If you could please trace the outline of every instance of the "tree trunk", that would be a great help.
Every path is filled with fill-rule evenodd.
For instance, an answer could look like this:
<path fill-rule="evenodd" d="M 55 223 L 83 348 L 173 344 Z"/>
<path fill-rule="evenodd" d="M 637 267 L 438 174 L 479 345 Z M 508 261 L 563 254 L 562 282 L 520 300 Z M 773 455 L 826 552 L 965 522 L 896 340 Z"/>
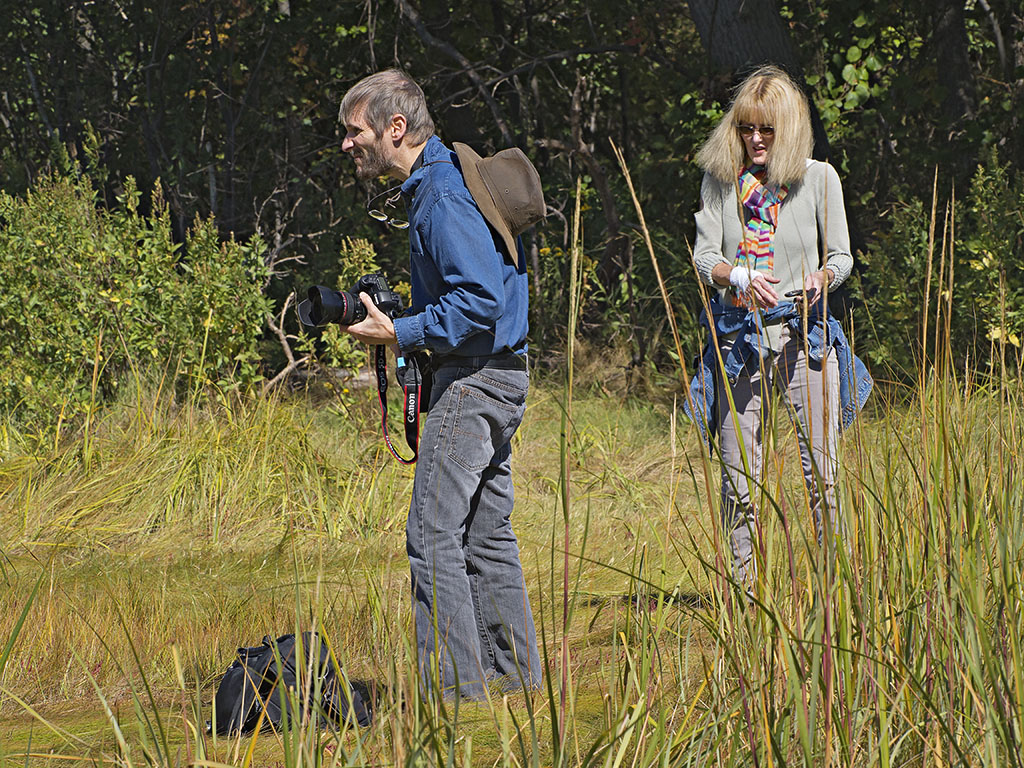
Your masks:
<path fill-rule="evenodd" d="M 1015 75 L 1010 84 L 1012 118 L 1009 136 L 1019 136 L 1024 135 L 1024 120 L 1021 115 L 1024 110 L 1024 77 Z M 1015 73 L 1024 73 L 1024 8 L 1019 12 L 1012 14 L 1013 41 L 1010 55 Z M 1008 141 L 1008 160 L 1018 168 L 1024 167 L 1024 148 L 1021 141 Z"/>
<path fill-rule="evenodd" d="M 814 135 L 813 158 L 826 161 L 830 156 L 830 148 L 819 113 L 809 90 L 804 83 L 803 68 L 787 27 L 779 12 L 776 0 L 689 0 L 690 11 L 711 65 L 716 71 L 729 72 L 737 80 L 754 68 L 763 64 L 774 64 L 785 69 L 804 90 L 810 103 L 812 128 Z"/>
<path fill-rule="evenodd" d="M 937 0 L 935 10 L 937 22 L 931 48 L 934 53 L 939 83 L 945 90 L 942 103 L 944 122 L 949 125 L 951 131 L 961 128 L 975 114 L 975 86 L 968 53 L 968 43 L 965 25 L 963 0 Z"/>
<path fill-rule="evenodd" d="M 689 0 L 690 12 L 713 66 L 736 73 L 750 66 L 770 62 L 782 66 L 792 73 L 798 73 L 801 69 L 789 32 L 780 15 L 775 0 Z"/>

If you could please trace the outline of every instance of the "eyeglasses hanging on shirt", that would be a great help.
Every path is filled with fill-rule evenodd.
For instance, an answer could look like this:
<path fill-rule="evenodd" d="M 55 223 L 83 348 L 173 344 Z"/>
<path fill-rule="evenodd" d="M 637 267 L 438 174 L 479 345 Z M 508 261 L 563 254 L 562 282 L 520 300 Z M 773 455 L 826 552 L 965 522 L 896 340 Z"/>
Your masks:
<path fill-rule="evenodd" d="M 388 189 L 373 197 L 367 202 L 366 211 L 371 218 L 385 223 L 397 229 L 405 229 L 409 227 L 409 222 L 392 216 L 387 212 L 387 208 L 395 208 L 402 192 L 400 184 Z"/>

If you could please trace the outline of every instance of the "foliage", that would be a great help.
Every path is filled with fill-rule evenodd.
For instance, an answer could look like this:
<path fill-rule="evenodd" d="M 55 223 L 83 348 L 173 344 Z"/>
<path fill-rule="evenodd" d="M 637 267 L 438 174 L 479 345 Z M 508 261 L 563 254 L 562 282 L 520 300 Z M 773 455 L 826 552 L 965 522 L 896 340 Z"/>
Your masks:
<path fill-rule="evenodd" d="M 577 176 L 582 178 L 585 282 L 581 328 L 590 343 L 628 348 L 632 363 L 664 367 L 672 355 L 662 341 L 663 313 L 649 259 L 637 256 L 638 228 L 609 144 L 612 139 L 627 159 L 687 345 L 695 345 L 696 279 L 689 259 L 700 174 L 692 159 L 743 72 L 717 72 L 691 16 L 708 1 L 620 2 L 478 0 L 456 4 L 434 0 L 320 4 L 262 0 L 162 1 L 150 11 L 128 12 L 108 0 L 44 0 L 12 7 L 0 39 L 0 129 L 7 139 L 0 150 L 0 188 L 23 193 L 65 152 L 86 166 L 105 205 L 116 207 L 129 175 L 147 192 L 161 179 L 175 243 L 195 217 L 213 214 L 221 237 L 261 235 L 263 260 L 273 274 L 266 291 L 278 313 L 295 290 L 327 279 L 347 238 L 372 240 L 379 265 L 394 283 L 408 277 L 405 236 L 365 217 L 362 205 L 378 184 L 359 181 L 341 150 L 336 110 L 340 95 L 361 76 L 388 66 L 402 66 L 423 85 L 442 139 L 468 142 L 484 154 L 515 143 L 539 166 L 551 215 L 526 237 L 532 291 L 531 346 L 543 359 L 561 347 L 566 304 L 567 223 Z M 1024 30 L 1024 14 L 1009 1 L 909 0 L 899 3 L 786 0 L 764 6 L 781 14 L 784 38 L 734 46 L 762 59 L 786 60 L 808 84 L 842 176 L 855 248 L 868 254 L 857 267 L 868 309 L 887 274 L 874 270 L 903 257 L 878 251 L 904 236 L 891 230 L 931 186 L 933 160 L 962 193 L 992 147 L 998 147 L 1012 184 L 1023 166 Z M 745 6 L 737 0 L 713 3 L 723 24 Z M 269 368 L 282 362 L 272 339 L 262 349 Z M 293 314 L 286 314 L 286 334 L 299 334 Z M 878 360 L 893 357 L 884 346 L 870 352 Z"/>
<path fill-rule="evenodd" d="M 928 258 L 928 215 L 922 200 L 912 200 L 892 207 L 890 225 L 871 251 L 861 255 L 862 275 L 858 287 L 871 296 L 866 322 L 861 322 L 856 347 L 878 371 L 887 366 L 899 379 L 915 369 L 920 353 L 920 336 L 914 332 L 920 328 L 924 301 L 924 289 Z"/>
<path fill-rule="evenodd" d="M 303 350 L 315 352 L 320 363 L 332 368 L 345 370 L 350 373 L 358 370 L 365 366 L 369 359 L 366 346 L 354 340 L 349 334 L 342 332 L 336 324 L 331 324 L 319 332 L 319 344 L 314 343 L 314 339 L 304 334 Z M 346 239 L 342 244 L 337 263 L 337 269 L 332 288 L 336 290 L 350 291 L 361 275 L 380 271 L 374 248 L 366 239 Z M 392 285 L 393 290 L 404 291 L 404 301 L 408 303 L 408 284 Z M 341 393 L 344 401 L 350 402 L 349 391 L 346 387 Z"/>
<path fill-rule="evenodd" d="M 872 251 L 862 256 L 863 270 L 859 286 L 869 310 L 861 327 L 859 347 L 876 366 L 889 368 L 903 379 L 926 357 L 931 357 L 935 349 L 920 346 L 925 321 L 930 328 L 929 339 L 944 338 L 947 326 L 955 363 L 960 364 L 989 359 L 993 344 L 1007 343 L 1019 348 L 1024 332 L 1024 289 L 1015 277 L 1024 267 L 1024 177 L 1014 176 L 992 148 L 985 163 L 976 169 L 967 194 L 961 197 L 939 195 L 934 225 L 931 224 L 930 201 L 912 198 L 893 207 L 888 228 L 881 235 Z M 929 227 L 935 226 L 934 243 L 929 250 Z"/>
<path fill-rule="evenodd" d="M 99 207 L 88 179 L 54 175 L 43 179 L 23 198 L 0 192 L 0 340 L 0 408 L 42 428 L 89 412 L 114 393 L 129 368 L 142 375 L 155 365 L 195 390 L 212 385 L 223 391 L 251 384 L 261 376 L 256 346 L 269 306 L 261 291 L 265 276 L 258 238 L 244 245 L 230 239 L 222 242 L 211 219 L 197 219 L 181 245 L 173 244 L 168 209 L 156 191 L 148 216 L 139 212 L 139 194 L 129 177 L 118 209 Z"/>
<path fill-rule="evenodd" d="M 959 350 L 972 349 L 977 359 L 979 346 L 986 347 L 988 342 L 1008 342 L 1019 349 L 1024 333 L 1024 286 L 1018 278 L 1024 271 L 1024 175 L 1012 174 L 1010 166 L 1001 163 L 998 153 L 993 149 L 985 165 L 979 167 L 972 180 L 969 195 L 958 204 L 965 209 L 962 222 L 956 224 L 956 293 L 968 297 L 954 317 L 958 327 L 954 347 Z"/>

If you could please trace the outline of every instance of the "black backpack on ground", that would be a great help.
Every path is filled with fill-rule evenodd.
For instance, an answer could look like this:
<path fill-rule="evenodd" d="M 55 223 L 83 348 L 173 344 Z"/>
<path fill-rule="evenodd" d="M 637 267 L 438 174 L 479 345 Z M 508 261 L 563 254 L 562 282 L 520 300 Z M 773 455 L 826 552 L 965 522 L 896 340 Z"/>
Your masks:
<path fill-rule="evenodd" d="M 327 721 L 337 723 L 350 719 L 362 726 L 368 725 L 372 718 L 370 703 L 361 691 L 352 687 L 331 661 L 328 647 L 318 635 L 306 631 L 302 636 L 302 655 L 294 634 L 286 634 L 274 640 L 265 635 L 260 646 L 239 648 L 235 659 L 225 672 L 215 696 L 213 720 L 207 724 L 207 731 L 222 735 L 247 734 L 256 729 L 258 722 L 262 729 L 280 729 L 283 722 L 296 723 L 293 713 L 299 717 L 316 702 L 312 713 L 324 726 Z M 308 670 L 312 672 L 312 680 L 306 680 Z M 291 711 L 298 705 L 298 714 Z"/>

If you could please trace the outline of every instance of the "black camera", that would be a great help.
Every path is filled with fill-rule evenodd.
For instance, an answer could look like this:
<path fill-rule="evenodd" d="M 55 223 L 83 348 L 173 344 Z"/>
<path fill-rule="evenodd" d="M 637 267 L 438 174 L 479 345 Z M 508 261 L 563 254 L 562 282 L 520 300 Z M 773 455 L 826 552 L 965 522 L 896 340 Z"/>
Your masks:
<path fill-rule="evenodd" d="M 298 310 L 300 320 L 306 327 L 321 327 L 331 323 L 336 323 L 347 326 L 355 324 L 366 318 L 367 310 L 358 297 L 360 293 L 367 293 L 374 305 L 392 319 L 402 312 L 401 297 L 390 288 L 384 276 L 377 274 L 370 274 L 360 277 L 350 291 L 335 291 L 323 286 L 311 286 L 307 292 L 307 299 L 299 303 Z"/>

